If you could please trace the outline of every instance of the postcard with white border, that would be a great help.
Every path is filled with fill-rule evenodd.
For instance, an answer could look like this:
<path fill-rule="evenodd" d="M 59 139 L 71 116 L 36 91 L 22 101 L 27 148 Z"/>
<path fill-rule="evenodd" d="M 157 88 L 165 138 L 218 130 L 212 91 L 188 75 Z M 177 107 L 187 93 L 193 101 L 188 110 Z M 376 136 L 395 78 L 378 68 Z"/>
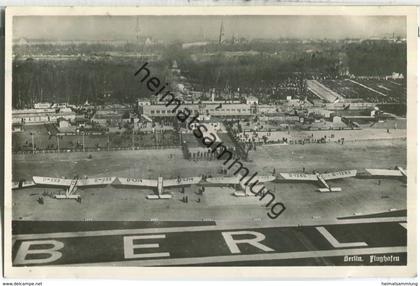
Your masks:
<path fill-rule="evenodd" d="M 416 22 L 416 8 L 407 6 L 296 6 L 209 7 L 10 7 L 6 9 L 5 75 L 5 196 L 4 261 L 6 277 L 33 278 L 59 278 L 63 277 L 193 279 L 347 277 L 412 277 L 416 275 Z"/>

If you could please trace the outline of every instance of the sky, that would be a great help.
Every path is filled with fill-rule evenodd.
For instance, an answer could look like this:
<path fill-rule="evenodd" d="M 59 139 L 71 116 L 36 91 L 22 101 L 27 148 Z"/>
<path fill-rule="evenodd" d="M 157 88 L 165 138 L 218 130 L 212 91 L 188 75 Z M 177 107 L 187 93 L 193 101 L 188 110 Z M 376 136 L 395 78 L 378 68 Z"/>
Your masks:
<path fill-rule="evenodd" d="M 138 32 L 144 37 L 150 37 L 157 40 L 170 41 L 178 40 L 185 42 L 209 40 L 217 40 L 222 22 L 223 22 L 225 37 L 230 38 L 233 34 L 250 39 L 258 38 L 269 39 L 289 38 L 306 39 L 322 39 L 365 38 L 390 36 L 394 35 L 404 37 L 406 33 L 406 26 L 405 17 L 389 16 L 138 16 L 15 16 L 13 24 L 13 38 L 41 39 L 50 40 L 135 40 Z"/>

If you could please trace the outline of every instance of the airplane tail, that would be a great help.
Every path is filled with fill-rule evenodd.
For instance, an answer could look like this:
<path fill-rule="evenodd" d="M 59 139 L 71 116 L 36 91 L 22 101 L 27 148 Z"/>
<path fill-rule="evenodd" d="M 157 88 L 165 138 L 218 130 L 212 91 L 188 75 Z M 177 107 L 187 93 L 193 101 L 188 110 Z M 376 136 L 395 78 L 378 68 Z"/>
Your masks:
<path fill-rule="evenodd" d="M 249 196 L 246 192 L 242 191 L 235 191 L 234 194 L 235 197 L 244 197 Z"/>
<path fill-rule="evenodd" d="M 80 198 L 80 195 L 71 195 L 73 194 L 67 195 L 68 194 L 64 195 L 56 194 L 58 195 L 54 195 L 54 198 L 57 199 L 74 199 L 76 200 Z"/>
<path fill-rule="evenodd" d="M 342 190 L 342 188 L 338 187 L 333 187 L 329 188 L 319 188 L 318 191 L 321 192 L 341 192 Z"/>
<path fill-rule="evenodd" d="M 154 195 L 155 194 L 151 195 L 147 195 L 147 197 L 145 197 L 149 200 L 153 200 L 166 199 L 171 199 L 172 197 L 172 195 L 168 194 Z"/>

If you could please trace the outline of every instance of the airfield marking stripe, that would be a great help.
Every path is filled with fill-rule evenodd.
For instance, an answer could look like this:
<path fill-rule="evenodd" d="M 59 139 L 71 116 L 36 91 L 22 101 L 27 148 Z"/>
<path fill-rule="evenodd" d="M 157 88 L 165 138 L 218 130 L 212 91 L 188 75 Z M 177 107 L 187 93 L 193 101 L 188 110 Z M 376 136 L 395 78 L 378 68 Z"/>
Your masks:
<path fill-rule="evenodd" d="M 112 230 L 90 231 L 68 232 L 51 233 L 29 234 L 12 235 L 13 239 L 18 240 L 34 239 L 55 238 L 87 237 L 96 236 L 130 235 L 136 234 L 155 233 L 191 232 L 218 230 L 256 229 L 287 227 L 295 227 L 298 225 L 281 225 L 275 224 L 271 225 L 257 226 L 259 225 L 237 226 L 220 225 L 202 226 L 180 227 L 147 228 L 139 229 L 122 229 Z M 303 225 L 308 227 L 315 226 L 337 225 L 354 224 L 359 224 L 391 222 L 402 222 L 406 221 L 406 217 L 398 217 L 394 218 L 390 218 L 364 219 L 336 221 L 328 223 L 323 223 L 319 222 L 312 225 Z"/>
<path fill-rule="evenodd" d="M 388 95 L 385 94 L 374 89 L 370 87 L 365 85 L 353 80 L 349 79 L 348 79 L 349 81 L 354 83 L 365 88 L 374 92 L 383 96 L 387 97 Z"/>
<path fill-rule="evenodd" d="M 316 228 L 328 241 L 334 248 L 345 247 L 360 247 L 367 246 L 367 243 L 365 242 L 351 242 L 341 243 L 324 227 L 316 227 Z"/>
<path fill-rule="evenodd" d="M 407 229 L 407 223 L 400 223 L 400 225 L 406 229 Z"/>
<path fill-rule="evenodd" d="M 406 221 L 407 219 L 407 217 L 374 217 L 370 218 L 349 218 L 337 220 L 334 224 L 340 225 L 341 224 L 348 224 L 367 223 L 371 223 L 390 222 L 397 222 Z"/>
<path fill-rule="evenodd" d="M 184 258 L 141 260 L 130 260 L 99 263 L 92 263 L 78 264 L 78 266 L 102 266 L 106 265 L 121 266 L 158 266 L 181 265 L 228 262 L 249 261 L 279 260 L 286 259 L 303 259 L 307 258 L 330 257 L 350 255 L 367 255 L 378 254 L 401 253 L 407 252 L 407 247 L 380 247 L 376 248 L 367 248 L 345 249 L 311 251 L 276 253 L 257 254 L 235 255 L 213 256 L 206 257 Z M 68 264 L 67 266 L 71 266 L 73 264 Z M 66 265 L 59 265 L 62 266 L 66 266 Z"/>

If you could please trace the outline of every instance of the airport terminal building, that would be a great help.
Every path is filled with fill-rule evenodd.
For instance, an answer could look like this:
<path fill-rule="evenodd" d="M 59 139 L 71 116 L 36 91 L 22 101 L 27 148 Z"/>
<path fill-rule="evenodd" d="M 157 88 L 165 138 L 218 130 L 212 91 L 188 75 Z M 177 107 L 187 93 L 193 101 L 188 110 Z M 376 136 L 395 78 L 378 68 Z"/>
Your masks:
<path fill-rule="evenodd" d="M 248 116 L 256 114 L 256 109 L 252 108 L 253 106 L 248 104 L 238 103 L 222 103 L 213 102 L 209 103 L 202 103 L 198 104 L 189 103 L 181 105 L 182 108 L 187 108 L 192 111 L 201 115 L 210 116 Z M 173 107 L 162 104 L 151 104 L 149 105 L 142 105 L 140 109 L 140 113 L 146 116 L 151 117 L 166 117 L 175 116 L 172 112 Z"/>

